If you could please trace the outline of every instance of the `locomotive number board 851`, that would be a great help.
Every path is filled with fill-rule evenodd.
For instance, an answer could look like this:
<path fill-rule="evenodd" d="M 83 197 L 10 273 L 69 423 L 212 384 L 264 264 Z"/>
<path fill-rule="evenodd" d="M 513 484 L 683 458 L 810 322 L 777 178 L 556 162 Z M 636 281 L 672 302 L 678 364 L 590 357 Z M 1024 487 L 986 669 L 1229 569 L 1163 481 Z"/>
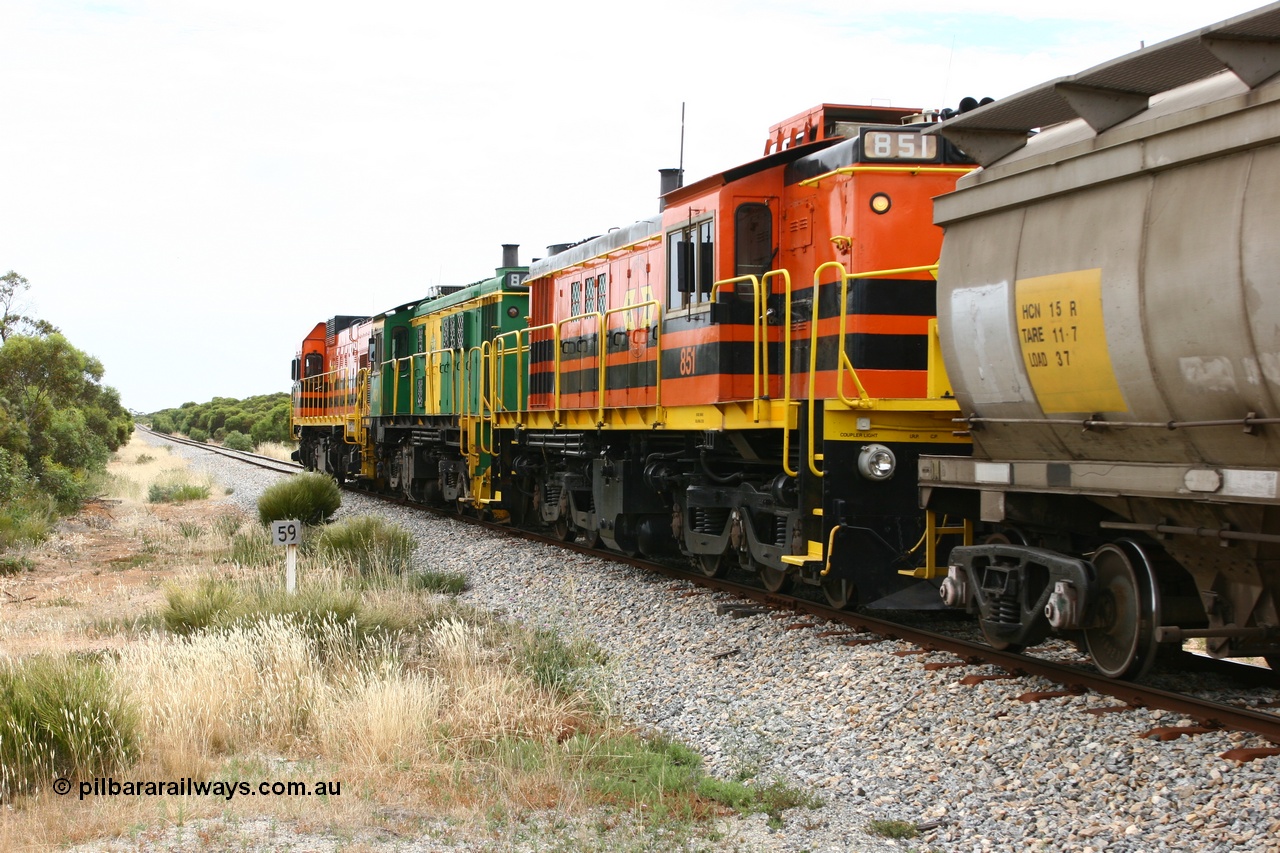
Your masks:
<path fill-rule="evenodd" d="M 870 161 L 916 162 L 939 162 L 938 140 L 936 136 L 927 136 L 914 129 L 883 129 L 861 128 L 861 160 Z"/>

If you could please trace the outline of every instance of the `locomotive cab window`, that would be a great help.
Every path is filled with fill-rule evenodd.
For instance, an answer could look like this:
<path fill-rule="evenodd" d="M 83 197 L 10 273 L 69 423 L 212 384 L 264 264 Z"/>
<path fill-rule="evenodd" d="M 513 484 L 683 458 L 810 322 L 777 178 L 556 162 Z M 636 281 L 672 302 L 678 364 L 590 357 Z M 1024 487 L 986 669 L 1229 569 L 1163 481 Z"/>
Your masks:
<path fill-rule="evenodd" d="M 302 366 L 303 373 L 302 378 L 317 376 L 323 372 L 323 355 L 320 353 L 307 353 Z"/>
<path fill-rule="evenodd" d="M 709 218 L 699 222 L 691 223 L 667 234 L 668 268 L 668 310 L 678 310 L 695 308 L 709 303 L 714 280 L 714 235 L 713 220 Z"/>

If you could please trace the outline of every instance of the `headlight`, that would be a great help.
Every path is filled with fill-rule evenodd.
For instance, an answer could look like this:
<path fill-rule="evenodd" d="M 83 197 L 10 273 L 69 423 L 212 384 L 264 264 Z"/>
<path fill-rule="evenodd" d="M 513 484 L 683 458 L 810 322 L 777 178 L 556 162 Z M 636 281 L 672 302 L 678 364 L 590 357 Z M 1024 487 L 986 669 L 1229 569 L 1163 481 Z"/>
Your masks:
<path fill-rule="evenodd" d="M 890 479 L 896 470 L 896 457 L 888 447 L 880 444 L 870 444 L 863 447 L 858 458 L 858 470 L 865 478 L 875 481 L 882 481 Z"/>

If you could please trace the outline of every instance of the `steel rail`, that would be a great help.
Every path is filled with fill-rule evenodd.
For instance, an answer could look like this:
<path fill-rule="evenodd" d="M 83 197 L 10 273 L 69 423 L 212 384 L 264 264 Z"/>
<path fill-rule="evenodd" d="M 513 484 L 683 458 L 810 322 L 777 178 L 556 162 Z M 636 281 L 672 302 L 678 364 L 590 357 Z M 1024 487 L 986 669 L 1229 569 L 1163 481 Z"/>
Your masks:
<path fill-rule="evenodd" d="M 1042 677 L 1073 693 L 1093 692 L 1114 698 L 1129 706 L 1159 709 L 1194 719 L 1203 728 L 1252 732 L 1280 745 L 1280 715 L 1202 699 L 1143 684 L 1115 680 L 1081 667 L 1000 650 L 983 644 L 856 612 L 837 610 L 803 598 L 772 593 L 762 589 L 643 558 L 581 545 L 509 525 L 482 519 L 470 513 L 458 513 L 375 492 L 354 488 L 348 483 L 342 488 L 378 499 L 423 510 L 442 517 L 640 569 L 658 573 L 702 587 L 728 593 L 777 610 L 788 610 L 825 619 L 860 632 L 910 643 L 927 650 L 950 653 L 970 664 L 988 663 L 1015 675 Z M 145 430 L 150 434 L 266 468 L 275 463 L 283 473 L 301 473 L 301 467 L 267 457 L 235 451 Z"/>
<path fill-rule="evenodd" d="M 219 446 L 158 432 L 137 423 L 135 427 L 152 436 L 177 444 L 189 446 L 234 459 L 269 470 L 287 474 L 302 473 L 305 471 L 300 464 L 246 451 L 238 451 Z"/>
<path fill-rule="evenodd" d="M 505 525 L 468 518 L 467 522 L 508 532 L 529 540 L 546 543 L 684 580 L 702 587 L 727 592 L 768 607 L 810 615 L 847 626 L 853 630 L 913 644 L 926 650 L 950 653 L 971 664 L 988 663 L 1015 675 L 1043 677 L 1074 693 L 1092 692 L 1114 698 L 1130 706 L 1160 709 L 1193 719 L 1205 728 L 1252 732 L 1280 745 L 1280 715 L 1202 699 L 1138 683 L 1118 681 L 1078 666 L 995 649 L 991 646 L 860 613 L 837 610 L 803 598 L 781 595 L 725 579 L 709 578 L 700 573 L 641 558 L 581 546 Z M 1259 669 L 1260 679 L 1274 679 L 1274 675 Z M 1223 664 L 1244 671 L 1243 665 Z"/>

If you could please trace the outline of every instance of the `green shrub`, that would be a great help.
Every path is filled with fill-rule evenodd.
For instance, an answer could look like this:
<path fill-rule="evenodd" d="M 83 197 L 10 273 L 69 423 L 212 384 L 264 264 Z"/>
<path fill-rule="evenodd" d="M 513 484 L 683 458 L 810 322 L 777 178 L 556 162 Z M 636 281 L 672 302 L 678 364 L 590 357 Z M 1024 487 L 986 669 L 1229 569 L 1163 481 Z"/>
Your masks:
<path fill-rule="evenodd" d="M 185 634 L 212 627 L 229 625 L 242 615 L 241 597 L 235 584 L 231 582 L 205 578 L 193 587 L 173 588 L 168 591 L 163 617 L 166 628 L 176 633 Z"/>
<path fill-rule="evenodd" d="M 583 638 L 566 642 L 554 631 L 540 628 L 526 634 L 517 651 L 518 659 L 522 669 L 539 685 L 565 696 L 572 695 L 581 689 L 587 677 L 587 671 L 605 662 L 604 652 L 593 643 Z"/>
<path fill-rule="evenodd" d="M 40 789 L 59 777 L 84 779 L 120 772 L 133 763 L 139 755 L 140 727 L 136 711 L 124 701 L 103 669 L 95 661 L 44 655 L 0 664 L 0 798 L 9 801 L 15 795 Z"/>
<path fill-rule="evenodd" d="M 296 519 L 307 525 L 317 525 L 325 522 L 341 507 L 341 494 L 336 482 L 325 474 L 310 472 L 292 476 L 266 489 L 258 500 L 259 518 L 264 527 L 276 520 Z"/>
<path fill-rule="evenodd" d="M 426 591 L 451 595 L 460 595 L 467 587 L 466 576 L 461 573 L 428 570 L 410 575 L 410 583 L 415 588 Z"/>
<path fill-rule="evenodd" d="M 644 803 L 647 811 L 660 812 L 672 807 L 688 806 L 688 798 L 702 776 L 700 757 L 684 746 L 664 738 L 646 738 L 633 734 L 602 738 L 589 735 L 576 735 L 566 742 L 565 749 L 569 756 L 581 766 L 587 786 L 598 795 L 609 801 L 631 803 Z"/>
<path fill-rule="evenodd" d="M 188 433 L 188 437 L 192 440 L 198 442 L 207 443 L 209 439 L 209 434 L 207 430 L 197 427 L 192 427 Z"/>
<path fill-rule="evenodd" d="M 53 498 L 59 510 L 63 512 L 74 512 L 90 495 L 89 483 L 86 470 L 72 469 L 47 459 L 37 479 L 40 487 L 45 493 Z"/>
<path fill-rule="evenodd" d="M 268 531 L 262 527 L 253 527 L 245 531 L 232 533 L 228 561 L 246 567 L 268 566 L 279 560 L 283 550 L 272 542 Z"/>
<path fill-rule="evenodd" d="M 361 576 L 398 575 L 408 571 L 416 542 L 406 530 L 377 516 L 359 516 L 336 523 L 321 530 L 315 546 L 315 552 L 319 558 L 354 568 Z"/>
<path fill-rule="evenodd" d="M 0 549 L 5 549 L 21 543 L 35 544 L 44 540 L 50 533 L 57 515 L 56 507 L 51 497 L 28 494 L 17 500 L 0 505 Z"/>
<path fill-rule="evenodd" d="M 16 575 L 22 572 L 33 570 L 34 564 L 29 558 L 21 555 L 0 555 L 0 576 L 9 576 Z"/>
<path fill-rule="evenodd" d="M 234 535 L 240 528 L 242 524 L 241 518 L 236 515 L 229 513 L 225 513 L 213 519 L 212 528 L 215 533 L 223 536 L 230 537 Z"/>
<path fill-rule="evenodd" d="M 169 415 L 158 414 L 152 417 L 151 429 L 155 432 L 165 434 L 172 434 L 174 431 L 174 424 L 173 420 Z"/>
<path fill-rule="evenodd" d="M 251 439 L 239 431 L 234 430 L 227 433 L 223 439 L 223 446 L 232 450 L 248 452 L 254 450 L 254 445 Z"/>
<path fill-rule="evenodd" d="M 6 503 L 13 500 L 25 491 L 28 486 L 28 467 L 25 458 L 0 446 L 0 504 Z"/>
<path fill-rule="evenodd" d="M 179 503 L 194 500 L 200 500 L 208 498 L 211 492 L 210 487 L 202 484 L 180 483 L 154 483 L 149 487 L 148 498 L 149 503 Z"/>
<path fill-rule="evenodd" d="M 894 839 L 908 839 L 915 838 L 919 833 L 916 823 L 892 819 L 872 820 L 868 826 L 868 831 L 872 834 Z"/>
<path fill-rule="evenodd" d="M 410 617 L 393 609 L 382 609 L 363 601 L 359 591 L 320 584 L 301 585 L 294 594 L 287 593 L 282 584 L 245 585 L 215 578 L 204 578 L 194 586 L 173 587 L 168 590 L 162 615 L 166 629 L 176 634 L 185 635 L 208 630 L 224 630 L 238 625 L 255 624 L 275 618 L 284 618 L 313 640 L 324 641 L 331 636 L 333 625 L 345 626 L 349 635 L 357 639 L 378 635 L 394 634 L 414 627 Z"/>

